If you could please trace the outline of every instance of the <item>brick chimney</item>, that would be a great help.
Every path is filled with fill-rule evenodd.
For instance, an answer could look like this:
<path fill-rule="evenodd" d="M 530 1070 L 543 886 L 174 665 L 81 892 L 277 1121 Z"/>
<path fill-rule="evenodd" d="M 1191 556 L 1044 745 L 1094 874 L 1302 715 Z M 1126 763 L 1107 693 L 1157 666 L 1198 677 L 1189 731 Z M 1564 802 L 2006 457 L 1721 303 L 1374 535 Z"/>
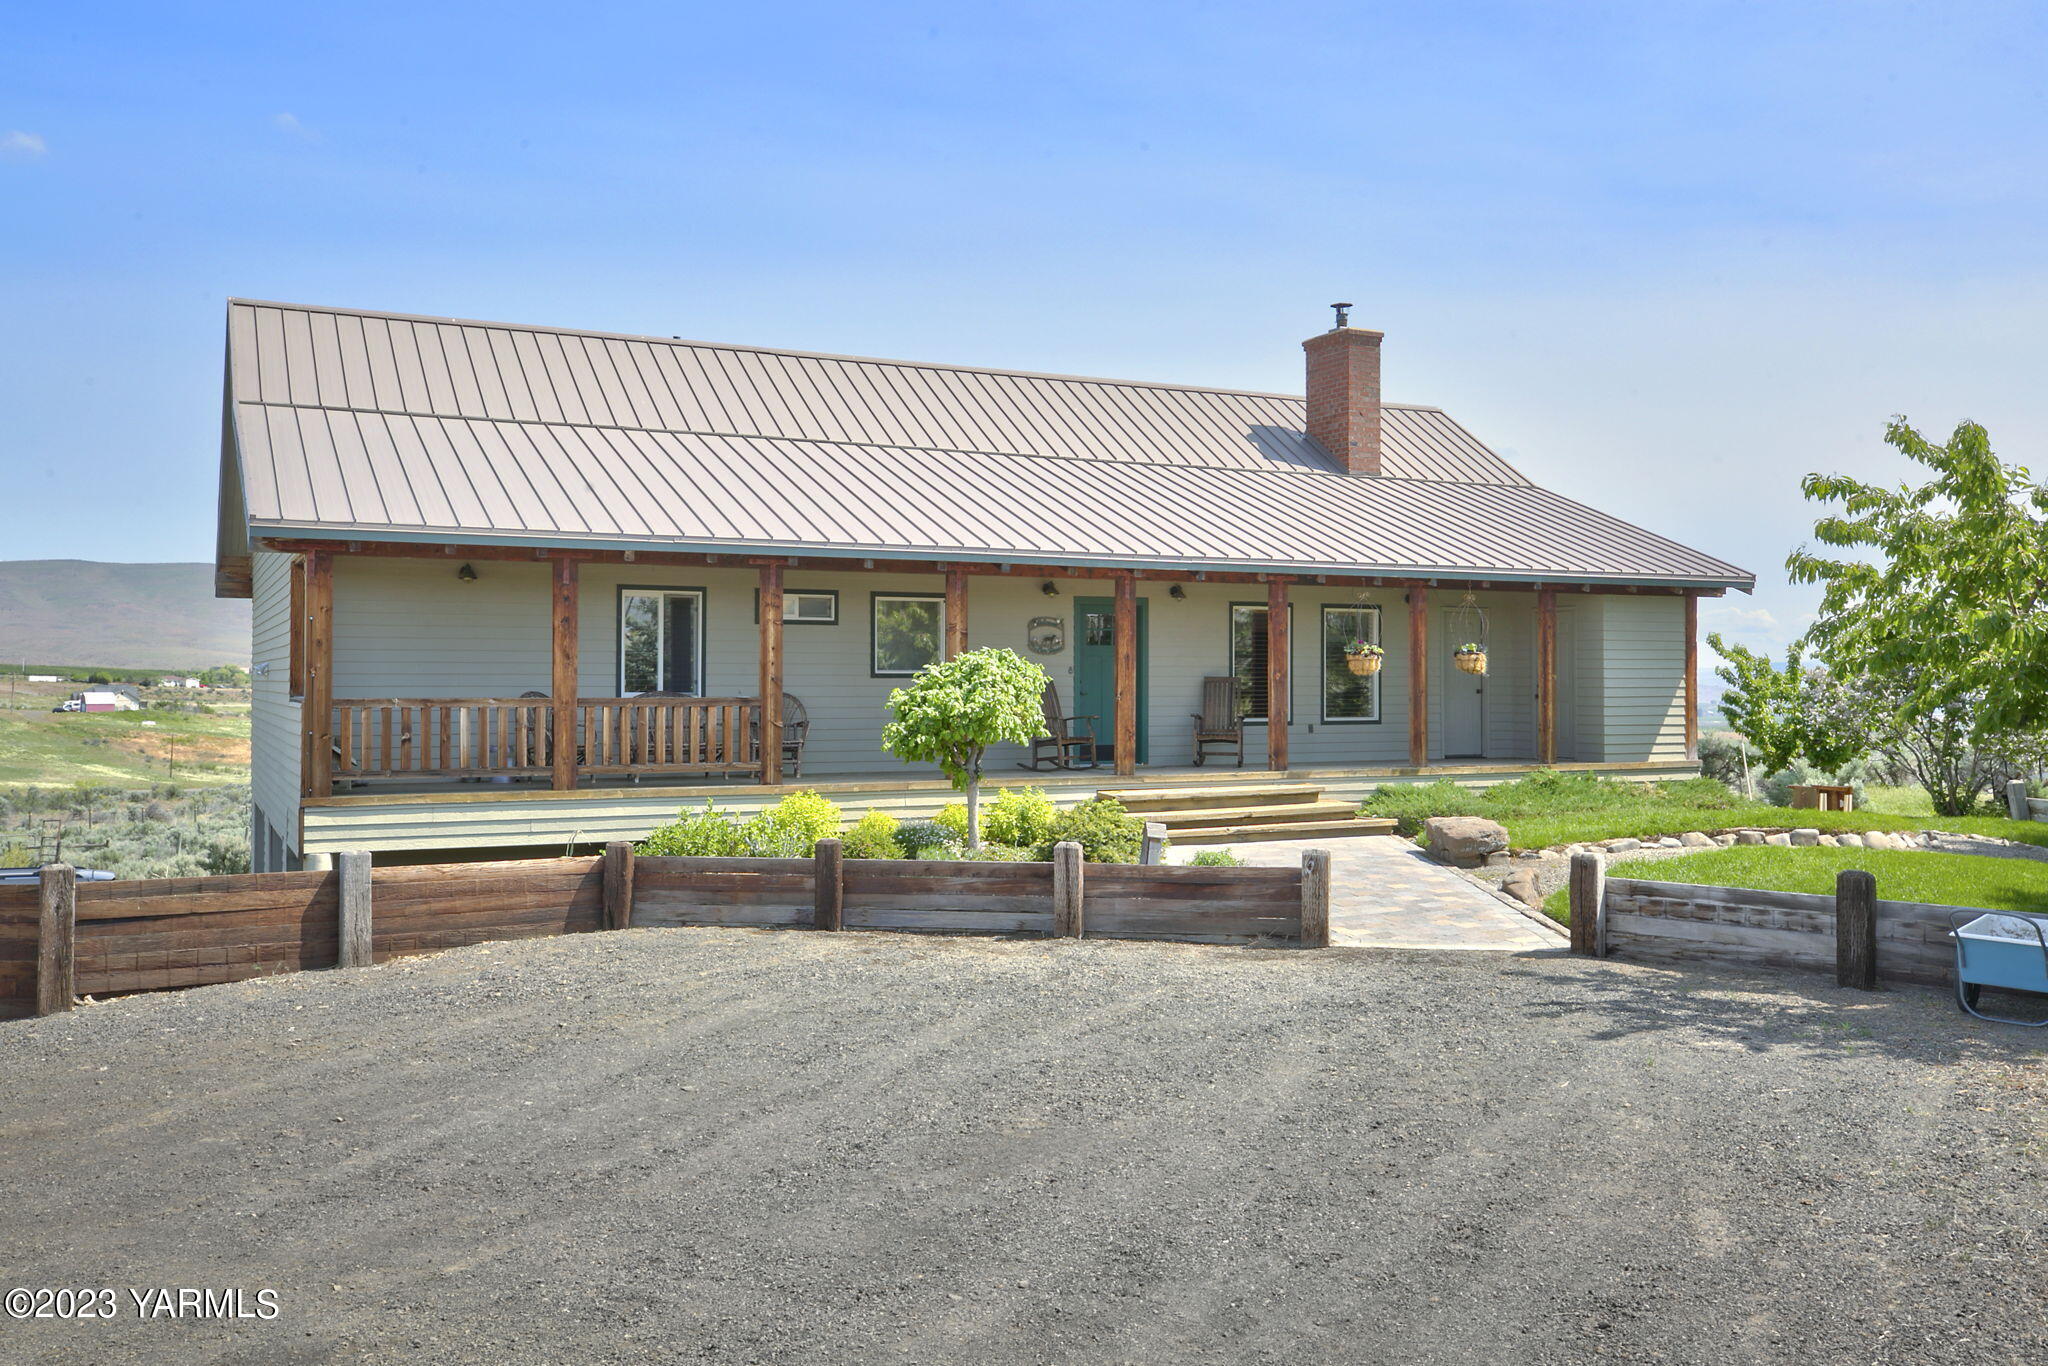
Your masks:
<path fill-rule="evenodd" d="M 1381 468 L 1381 332 L 1347 326 L 1349 304 L 1336 304 L 1338 326 L 1303 343 L 1306 356 L 1307 431 L 1348 475 L 1379 475 Z"/>

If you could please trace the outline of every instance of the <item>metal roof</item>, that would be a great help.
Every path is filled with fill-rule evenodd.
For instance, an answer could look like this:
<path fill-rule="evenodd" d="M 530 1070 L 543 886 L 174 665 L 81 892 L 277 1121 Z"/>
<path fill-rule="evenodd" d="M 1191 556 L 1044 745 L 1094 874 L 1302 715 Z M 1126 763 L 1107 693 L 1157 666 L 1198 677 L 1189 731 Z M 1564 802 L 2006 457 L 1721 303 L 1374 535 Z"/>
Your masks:
<path fill-rule="evenodd" d="M 1301 397 L 979 369 L 231 300 L 228 333 L 228 436 L 251 531 L 546 544 L 942 557 L 1007 561 L 1408 573 L 1751 586 L 1745 571 L 1536 487 L 1437 408 L 1387 405 L 1382 476 L 1345 476 L 1307 435 Z"/>

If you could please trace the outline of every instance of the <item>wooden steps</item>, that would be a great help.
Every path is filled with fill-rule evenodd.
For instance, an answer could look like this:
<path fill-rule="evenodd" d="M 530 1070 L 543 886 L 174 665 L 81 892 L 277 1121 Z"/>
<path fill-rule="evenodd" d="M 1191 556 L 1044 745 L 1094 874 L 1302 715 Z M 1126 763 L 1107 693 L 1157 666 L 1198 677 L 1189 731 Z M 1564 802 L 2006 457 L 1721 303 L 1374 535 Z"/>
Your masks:
<path fill-rule="evenodd" d="M 1356 802 L 1323 797 L 1323 788 L 1316 784 L 1267 782 L 1176 788 L 1113 788 L 1100 790 L 1099 796 L 1117 799 L 1134 815 L 1150 823 L 1162 824 L 1172 843 L 1191 845 L 1286 839 L 1337 838 L 1393 833 L 1393 820 L 1359 817 Z"/>

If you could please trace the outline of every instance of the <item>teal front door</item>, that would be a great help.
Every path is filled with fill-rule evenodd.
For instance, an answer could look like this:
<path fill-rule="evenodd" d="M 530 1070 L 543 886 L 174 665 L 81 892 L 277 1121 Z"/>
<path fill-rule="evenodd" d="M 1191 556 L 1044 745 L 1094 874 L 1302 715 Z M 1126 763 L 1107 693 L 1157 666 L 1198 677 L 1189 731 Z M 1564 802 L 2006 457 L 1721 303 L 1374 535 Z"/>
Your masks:
<path fill-rule="evenodd" d="M 1094 717 L 1098 759 L 1106 763 L 1115 761 L 1115 619 L 1113 599 L 1106 597 L 1084 597 L 1075 599 L 1076 616 L 1073 715 Z M 1148 763 L 1148 656 L 1147 643 L 1148 603 L 1141 597 L 1137 603 L 1136 671 L 1137 675 L 1137 763 Z"/>

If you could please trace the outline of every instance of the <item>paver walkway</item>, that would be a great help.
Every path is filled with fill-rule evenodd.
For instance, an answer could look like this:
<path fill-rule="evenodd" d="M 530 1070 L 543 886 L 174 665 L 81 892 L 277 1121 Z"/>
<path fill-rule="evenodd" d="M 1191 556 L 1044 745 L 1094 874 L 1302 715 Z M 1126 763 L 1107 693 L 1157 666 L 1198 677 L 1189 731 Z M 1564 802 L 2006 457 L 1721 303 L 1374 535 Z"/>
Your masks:
<path fill-rule="evenodd" d="M 1333 946 L 1431 949 L 1562 950 L 1566 942 L 1453 870 L 1435 863 L 1409 842 L 1393 835 L 1278 841 L 1252 841 L 1226 846 L 1248 863 L 1263 866 L 1297 866 L 1305 849 L 1326 848 L 1331 854 L 1331 925 Z M 1175 847 L 1168 850 L 1168 861 L 1185 864 L 1199 849 Z"/>

